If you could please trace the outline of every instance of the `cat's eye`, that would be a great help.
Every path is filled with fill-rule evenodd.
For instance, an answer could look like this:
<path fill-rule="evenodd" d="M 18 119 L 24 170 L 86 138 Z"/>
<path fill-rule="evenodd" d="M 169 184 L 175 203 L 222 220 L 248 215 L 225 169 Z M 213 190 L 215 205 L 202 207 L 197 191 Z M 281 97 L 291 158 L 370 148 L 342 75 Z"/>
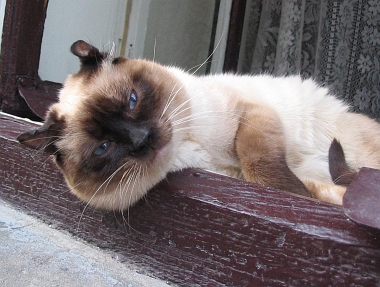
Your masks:
<path fill-rule="evenodd" d="M 135 107 L 137 102 L 137 97 L 136 93 L 132 91 L 130 95 L 129 102 L 129 107 L 132 111 Z"/>
<path fill-rule="evenodd" d="M 110 146 L 110 142 L 106 141 L 108 142 L 103 142 L 93 153 L 94 155 L 99 156 L 104 155 L 108 150 Z"/>

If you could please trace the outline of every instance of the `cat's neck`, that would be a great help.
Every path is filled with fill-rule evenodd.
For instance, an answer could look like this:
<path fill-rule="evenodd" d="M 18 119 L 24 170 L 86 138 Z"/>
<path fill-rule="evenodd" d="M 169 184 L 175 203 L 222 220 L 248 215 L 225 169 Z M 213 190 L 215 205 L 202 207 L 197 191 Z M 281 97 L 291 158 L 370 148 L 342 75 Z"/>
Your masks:
<path fill-rule="evenodd" d="M 180 88 L 185 95 L 186 101 L 188 101 L 191 113 L 186 120 L 187 127 L 177 126 L 180 132 L 176 133 L 176 137 L 181 137 L 180 144 L 175 147 L 176 154 L 173 160 L 173 170 L 191 167 L 203 168 L 216 171 L 225 174 L 236 175 L 235 170 L 227 172 L 225 166 L 235 166 L 239 165 L 229 156 L 232 154 L 233 145 L 227 144 L 233 142 L 240 118 L 241 111 L 237 107 L 236 97 L 229 97 L 229 94 L 233 92 L 230 87 L 224 85 L 219 76 L 200 76 L 192 75 L 176 68 L 168 68 L 172 75 L 179 79 L 175 89 Z M 225 158 L 221 161 L 219 156 L 220 152 L 226 154 Z M 224 133 L 220 133 L 220 126 L 224 126 Z M 215 141 L 216 137 L 220 140 Z"/>

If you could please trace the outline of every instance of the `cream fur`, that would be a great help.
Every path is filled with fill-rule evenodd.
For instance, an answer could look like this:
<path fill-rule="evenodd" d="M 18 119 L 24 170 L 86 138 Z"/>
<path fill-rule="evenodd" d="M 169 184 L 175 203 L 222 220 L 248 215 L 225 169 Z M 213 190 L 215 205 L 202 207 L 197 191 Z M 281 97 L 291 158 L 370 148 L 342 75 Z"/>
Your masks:
<path fill-rule="evenodd" d="M 74 193 L 84 200 L 97 207 L 109 209 L 125 209 L 146 194 L 148 190 L 165 177 L 168 172 L 190 167 L 204 168 L 219 173 L 243 179 L 240 163 L 235 150 L 235 137 L 244 112 L 251 103 L 275 114 L 280 119 L 285 138 L 286 161 L 291 171 L 312 191 L 314 196 L 340 205 L 345 188 L 333 185 L 328 167 L 328 152 L 331 141 L 335 138 L 340 141 L 344 149 L 348 165 L 356 171 L 363 166 L 380 168 L 380 132 L 379 125 L 365 116 L 348 113 L 348 107 L 330 94 L 326 88 L 319 87 L 313 80 L 303 80 L 298 76 L 276 78 L 269 75 L 247 76 L 238 76 L 229 74 L 200 77 L 193 76 L 179 69 L 171 67 L 166 68 L 141 60 L 129 60 L 126 65 L 141 66 L 152 72 L 148 77 L 164 77 L 167 82 L 167 91 L 173 91 L 162 96 L 163 105 L 168 106 L 165 116 L 176 115 L 169 120 L 173 126 L 173 135 L 169 143 L 156 154 L 153 160 L 141 163 L 137 161 L 140 171 L 130 171 L 125 177 L 139 174 L 132 184 L 123 177 L 124 182 L 106 183 L 107 191 L 94 194 L 97 190 L 91 185 L 92 191 L 73 181 L 75 171 L 62 170 Z M 75 135 L 83 133 L 74 123 L 83 110 L 84 99 L 92 97 L 95 91 L 101 91 L 109 96 L 113 95 L 111 82 L 125 72 L 125 82 L 130 81 L 127 67 L 115 68 L 109 63 L 105 63 L 97 76 L 89 83 L 84 81 L 80 75 L 69 76 L 60 95 L 60 102 L 51 108 L 67 119 L 67 135 L 58 144 L 59 148 L 73 154 L 73 160 L 78 145 L 82 145 L 91 140 L 91 135 L 86 135 L 82 140 Z"/>
<path fill-rule="evenodd" d="M 332 141 L 335 137 L 344 147 L 347 163 L 355 171 L 364 166 L 380 169 L 380 131 L 378 123 L 365 116 L 348 112 L 348 106 L 330 94 L 327 89 L 319 86 L 312 80 L 303 80 L 300 76 L 282 77 L 276 78 L 269 75 L 247 76 L 225 75 L 218 75 L 199 78 L 191 76 L 175 69 L 170 69 L 184 85 L 187 94 L 190 99 L 194 114 L 199 113 L 199 119 L 192 122 L 194 128 L 190 131 L 203 152 L 209 160 L 208 164 L 200 166 L 216 172 L 236 177 L 241 177 L 239 171 L 240 167 L 235 155 L 232 151 L 234 139 L 240 114 L 238 107 L 239 102 L 259 104 L 264 108 L 268 107 L 274 110 L 281 120 L 286 140 L 286 159 L 289 167 L 298 178 L 308 186 L 309 182 L 320 183 L 320 194 L 314 193 L 316 197 L 341 205 L 344 187 L 334 187 L 329 171 L 328 162 L 328 151 Z M 194 153 L 185 149 L 176 157 L 189 158 L 186 163 L 195 158 Z M 181 167 L 186 167 L 190 164 L 185 164 Z M 197 126 L 203 127 L 198 130 Z"/>

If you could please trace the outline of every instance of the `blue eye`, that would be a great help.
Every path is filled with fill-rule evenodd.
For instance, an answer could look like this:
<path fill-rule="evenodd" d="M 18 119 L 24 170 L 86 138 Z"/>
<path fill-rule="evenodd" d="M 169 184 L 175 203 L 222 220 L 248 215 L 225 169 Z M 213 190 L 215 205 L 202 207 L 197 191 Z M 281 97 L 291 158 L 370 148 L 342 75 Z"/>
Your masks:
<path fill-rule="evenodd" d="M 110 142 L 105 142 L 101 144 L 93 153 L 94 155 L 99 156 L 104 155 L 108 150 L 110 146 Z"/>
<path fill-rule="evenodd" d="M 135 107 L 137 102 L 137 96 L 135 92 L 131 92 L 129 100 L 129 107 L 132 111 Z"/>

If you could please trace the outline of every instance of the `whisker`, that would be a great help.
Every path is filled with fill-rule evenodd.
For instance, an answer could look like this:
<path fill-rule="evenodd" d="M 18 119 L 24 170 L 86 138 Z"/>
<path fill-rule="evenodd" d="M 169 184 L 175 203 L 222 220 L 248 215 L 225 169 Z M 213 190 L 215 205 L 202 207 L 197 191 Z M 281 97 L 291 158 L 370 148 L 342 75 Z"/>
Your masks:
<path fill-rule="evenodd" d="M 139 170 L 141 170 L 141 166 L 139 166 L 138 170 L 137 168 L 136 164 L 133 169 L 133 173 L 131 175 L 128 179 L 126 183 L 126 188 L 123 190 L 129 191 L 128 206 L 131 206 L 131 199 L 133 194 L 133 190 L 138 177 L 139 177 Z M 130 216 L 129 207 L 127 210 L 127 220 L 126 218 L 129 228 L 130 226 L 129 222 Z M 132 187 L 130 187 L 130 186 L 132 182 Z"/>
<path fill-rule="evenodd" d="M 190 74 L 193 75 L 206 64 L 210 62 L 209 60 L 210 60 L 215 53 L 219 47 L 223 37 L 223 32 L 222 34 L 211 54 L 205 59 L 205 61 L 189 69 L 188 72 L 195 68 L 196 68 L 194 72 Z M 179 91 L 183 89 L 184 84 L 183 83 L 173 96 L 173 91 L 177 83 L 176 83 L 172 90 L 171 94 L 170 94 L 166 104 L 161 115 L 160 119 L 160 121 L 163 116 L 173 101 L 176 96 L 178 95 Z M 187 104 L 192 98 L 190 98 L 179 106 L 180 107 L 176 107 L 174 111 L 169 115 L 169 118 L 173 118 L 170 116 L 183 106 Z"/>
<path fill-rule="evenodd" d="M 137 164 L 134 164 L 133 166 L 124 173 L 122 178 L 118 184 L 119 188 L 120 201 L 123 202 L 127 200 L 124 196 L 128 191 L 129 187 L 129 183 L 130 181 Z M 123 219 L 124 227 L 126 227 L 125 225 L 126 223 L 130 230 L 131 228 L 131 227 L 129 223 L 129 207 L 127 210 L 127 220 L 124 215 L 124 210 L 120 210 Z M 125 184 L 124 182 L 125 178 L 127 182 Z M 126 188 L 122 188 L 126 186 Z"/>
<path fill-rule="evenodd" d="M 175 84 L 172 89 L 171 94 L 169 96 L 162 113 L 161 112 L 160 120 L 161 120 L 163 116 L 174 100 L 183 87 L 183 85 L 179 87 L 176 91 L 175 93 L 174 90 L 176 86 L 176 84 Z"/>
<path fill-rule="evenodd" d="M 333 181 L 335 185 L 336 184 L 340 181 L 339 180 L 346 176 L 350 176 L 353 174 L 351 173 L 345 173 L 340 175 Z"/>
<path fill-rule="evenodd" d="M 165 121 L 167 122 L 173 118 L 173 114 L 175 116 L 178 110 L 179 110 L 193 99 L 197 96 L 193 96 L 195 97 L 192 97 L 183 102 L 178 106 L 168 115 L 168 119 Z"/>
<path fill-rule="evenodd" d="M 212 63 L 214 61 L 207 61 L 207 62 L 199 64 L 196 65 L 188 69 L 187 72 L 190 73 L 190 71 L 197 68 L 201 68 L 204 64 Z"/>
<path fill-rule="evenodd" d="M 252 121 L 241 115 L 240 116 L 241 111 L 237 110 L 225 110 L 223 111 L 209 111 L 199 112 L 182 118 L 174 121 L 172 122 L 172 126 L 174 127 L 190 122 L 198 120 L 205 118 L 209 119 L 210 118 L 217 118 L 224 119 L 227 121 L 235 121 L 239 124 L 241 124 L 245 125 L 262 133 L 265 133 L 252 123 Z M 205 127 L 201 125 L 200 126 L 196 126 L 192 125 L 193 126 L 181 128 L 184 129 L 190 129 L 198 127 Z M 231 115 L 238 117 L 235 119 L 231 119 Z M 213 123 L 218 125 L 221 123 L 217 123 Z M 211 125 L 207 122 L 207 126 Z M 181 129 L 176 129 L 176 131 L 180 130 Z M 216 115 L 211 115 L 213 114 L 218 114 Z"/>
<path fill-rule="evenodd" d="M 207 57 L 205 61 L 201 64 L 199 66 L 191 75 L 193 75 L 202 67 L 204 67 L 202 66 L 208 63 L 208 62 L 212 57 L 218 48 L 221 42 L 222 38 L 223 37 L 221 37 L 218 42 L 211 54 Z"/>
<path fill-rule="evenodd" d="M 104 185 L 108 186 L 109 183 L 112 179 L 121 169 L 127 165 L 130 161 L 127 161 L 118 168 L 102 183 L 94 193 L 88 201 L 85 206 L 80 216 L 79 221 L 77 227 L 77 232 L 79 229 L 80 223 L 83 217 L 85 211 L 90 204 L 93 199 Z"/>
<path fill-rule="evenodd" d="M 156 40 L 157 40 L 155 37 L 154 42 L 153 53 L 153 57 L 152 62 L 155 62 L 156 52 L 156 43 L 157 45 Z"/>

